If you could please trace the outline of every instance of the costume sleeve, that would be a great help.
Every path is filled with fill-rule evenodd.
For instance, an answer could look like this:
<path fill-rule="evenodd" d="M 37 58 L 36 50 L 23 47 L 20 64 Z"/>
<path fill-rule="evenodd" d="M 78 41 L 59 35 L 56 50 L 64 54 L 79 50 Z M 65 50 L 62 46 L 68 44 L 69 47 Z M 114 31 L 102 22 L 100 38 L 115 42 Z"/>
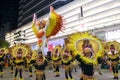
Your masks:
<path fill-rule="evenodd" d="M 81 62 L 81 57 L 78 53 L 78 55 L 76 55 L 76 59 L 80 62 Z"/>
<path fill-rule="evenodd" d="M 46 59 L 44 65 L 45 66 L 49 65 L 48 64 L 48 61 Z"/>
<path fill-rule="evenodd" d="M 16 64 L 15 60 L 16 60 L 14 56 L 12 63 L 13 61 L 14 66 Z"/>
<path fill-rule="evenodd" d="M 103 62 L 102 57 L 98 57 L 97 60 L 97 61 L 99 64 Z"/>
<path fill-rule="evenodd" d="M 33 64 L 37 61 L 35 60 L 31 60 L 31 62 L 29 63 Z"/>

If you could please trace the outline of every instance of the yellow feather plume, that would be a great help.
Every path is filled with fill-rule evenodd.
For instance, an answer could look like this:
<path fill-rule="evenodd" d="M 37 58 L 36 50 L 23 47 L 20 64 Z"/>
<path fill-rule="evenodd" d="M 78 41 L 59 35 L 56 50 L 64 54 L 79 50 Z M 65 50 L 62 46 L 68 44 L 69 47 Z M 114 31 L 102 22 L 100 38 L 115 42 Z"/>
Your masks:
<path fill-rule="evenodd" d="M 96 58 L 104 55 L 104 51 L 101 40 L 90 34 L 91 33 L 86 32 L 80 33 L 82 32 L 76 32 L 78 33 L 71 34 L 68 38 L 67 40 L 69 40 L 67 44 L 66 42 L 66 45 L 69 49 L 73 51 L 73 55 L 77 55 L 77 54 L 81 55 L 82 60 L 85 60 L 86 63 L 92 63 L 96 64 L 98 62 L 94 61 L 94 59 L 92 60 L 82 56 L 83 48 L 82 49 L 83 41 L 84 39 L 88 39 L 90 43 L 91 45 L 92 43 L 92 47 L 95 55 L 94 56 L 95 60 L 96 59 L 98 59 Z"/>
<path fill-rule="evenodd" d="M 62 19 L 62 17 L 53 10 L 51 10 L 50 15 L 49 22 L 47 23 L 49 23 L 46 30 L 46 37 L 48 38 L 57 34 L 61 29 L 63 24 Z"/>

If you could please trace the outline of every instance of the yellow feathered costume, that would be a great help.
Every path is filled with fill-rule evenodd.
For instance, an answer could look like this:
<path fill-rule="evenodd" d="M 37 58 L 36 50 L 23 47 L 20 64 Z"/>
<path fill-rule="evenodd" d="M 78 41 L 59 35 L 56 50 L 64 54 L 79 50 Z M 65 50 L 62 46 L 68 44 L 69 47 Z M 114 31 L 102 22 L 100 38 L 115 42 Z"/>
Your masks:
<path fill-rule="evenodd" d="M 3 50 L 5 51 L 2 53 L 7 54 L 9 52 L 7 48 L 0 48 L 0 51 Z"/>
<path fill-rule="evenodd" d="M 22 49 L 23 55 L 22 53 L 22 57 L 26 57 L 27 54 L 31 51 L 30 47 L 26 44 L 18 44 L 12 47 L 12 55 L 13 57 L 17 57 L 17 51 L 20 49 Z"/>
<path fill-rule="evenodd" d="M 79 53 L 81 55 L 82 55 L 83 50 L 82 45 L 83 45 L 83 41 L 86 39 L 88 39 L 90 43 L 92 46 L 94 53 L 93 57 L 97 59 L 97 57 L 103 56 L 104 54 L 103 50 L 104 50 L 100 39 L 99 39 L 95 36 L 94 36 L 91 34 L 87 32 L 76 32 L 78 33 L 74 33 L 69 36 L 66 42 L 66 46 L 71 50 L 73 51 L 73 54 L 74 56 L 78 54 Z M 87 63 L 95 63 L 95 65 L 97 61 L 91 59 L 81 56 L 82 58 L 84 62 L 85 61 Z"/>
<path fill-rule="evenodd" d="M 106 44 L 107 48 L 106 52 L 107 50 L 108 61 L 108 65 L 109 63 L 110 67 L 112 70 L 114 76 L 113 79 L 117 79 L 118 80 L 118 66 L 119 62 L 120 48 L 120 43 L 116 42 L 117 41 L 113 41 L 111 42 L 107 42 Z"/>
<path fill-rule="evenodd" d="M 38 39 L 38 43 L 40 46 L 44 44 L 41 43 L 43 43 L 45 38 L 49 38 L 52 36 L 56 35 L 61 29 L 63 24 L 61 15 L 57 14 L 54 10 L 52 6 L 50 6 L 50 15 L 48 20 L 47 21 L 43 20 L 40 22 L 39 27 L 38 29 L 36 23 L 39 23 L 37 22 L 36 22 L 35 15 L 32 23 L 32 29 L 34 33 Z M 42 38 L 45 37 L 44 39 L 41 40 L 41 38 Z"/>
<path fill-rule="evenodd" d="M 119 54 L 120 52 L 120 43 L 116 41 L 112 41 L 110 42 L 106 42 L 106 46 L 105 46 L 108 53 L 110 49 L 110 45 L 114 45 L 116 50 L 117 50 Z"/>

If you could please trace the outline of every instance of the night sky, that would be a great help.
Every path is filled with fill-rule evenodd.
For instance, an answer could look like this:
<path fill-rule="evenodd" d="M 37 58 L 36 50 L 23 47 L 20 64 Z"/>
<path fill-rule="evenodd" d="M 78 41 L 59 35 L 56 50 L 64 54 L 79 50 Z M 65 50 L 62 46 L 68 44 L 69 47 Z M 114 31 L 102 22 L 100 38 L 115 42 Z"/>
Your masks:
<path fill-rule="evenodd" d="M 0 0 L 0 29 L 4 27 L 6 29 L 5 27 L 9 28 L 7 29 L 7 33 L 8 32 L 12 30 L 17 28 L 18 17 L 17 19 L 18 15 L 18 1 L 20 0 Z"/>

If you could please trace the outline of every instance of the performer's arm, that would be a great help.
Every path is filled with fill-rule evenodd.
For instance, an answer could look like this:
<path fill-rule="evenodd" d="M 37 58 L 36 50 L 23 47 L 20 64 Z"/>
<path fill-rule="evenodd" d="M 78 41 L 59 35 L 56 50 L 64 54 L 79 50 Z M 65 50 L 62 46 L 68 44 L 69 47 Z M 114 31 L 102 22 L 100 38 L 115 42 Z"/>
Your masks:
<path fill-rule="evenodd" d="M 78 53 L 78 55 L 76 55 L 76 59 L 80 62 L 81 62 L 81 57 Z"/>
<path fill-rule="evenodd" d="M 46 60 L 45 59 L 44 66 L 47 66 L 48 65 L 48 61 Z"/>
<path fill-rule="evenodd" d="M 16 65 L 15 59 L 16 60 L 14 56 L 12 63 L 14 64 L 12 65 Z"/>

